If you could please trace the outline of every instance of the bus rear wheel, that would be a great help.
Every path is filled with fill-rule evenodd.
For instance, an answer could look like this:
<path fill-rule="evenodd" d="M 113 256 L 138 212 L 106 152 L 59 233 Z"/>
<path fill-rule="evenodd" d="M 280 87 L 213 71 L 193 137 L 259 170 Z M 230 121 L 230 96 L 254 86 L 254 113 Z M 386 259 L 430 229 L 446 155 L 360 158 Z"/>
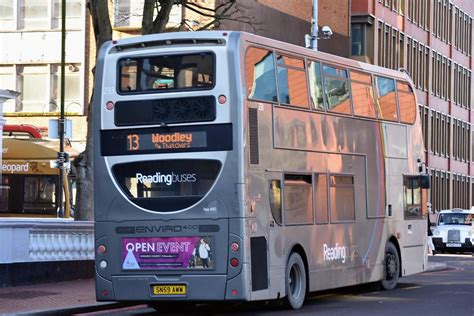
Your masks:
<path fill-rule="evenodd" d="M 298 253 L 294 252 L 289 257 L 286 269 L 285 278 L 286 302 L 288 306 L 294 309 L 299 309 L 303 304 L 305 299 L 307 286 L 306 281 L 306 274 L 305 267 L 303 261 L 301 257 Z"/>
<path fill-rule="evenodd" d="M 388 290 L 393 290 L 397 285 L 400 273 L 400 261 L 398 252 L 396 248 L 392 242 L 388 242 L 385 249 L 384 266 L 383 278 L 381 282 L 383 289 Z"/>

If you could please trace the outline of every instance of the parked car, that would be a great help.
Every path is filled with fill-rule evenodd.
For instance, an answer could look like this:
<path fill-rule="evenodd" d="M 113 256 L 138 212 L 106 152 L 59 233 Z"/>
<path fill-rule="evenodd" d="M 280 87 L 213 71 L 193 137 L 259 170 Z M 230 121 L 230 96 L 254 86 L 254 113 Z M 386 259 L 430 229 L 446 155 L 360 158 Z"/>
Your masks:
<path fill-rule="evenodd" d="M 432 229 L 433 233 L 432 239 L 436 252 L 474 252 L 474 208 L 470 210 L 466 210 L 455 208 L 453 209 L 440 211 L 438 215 L 437 225 Z"/>

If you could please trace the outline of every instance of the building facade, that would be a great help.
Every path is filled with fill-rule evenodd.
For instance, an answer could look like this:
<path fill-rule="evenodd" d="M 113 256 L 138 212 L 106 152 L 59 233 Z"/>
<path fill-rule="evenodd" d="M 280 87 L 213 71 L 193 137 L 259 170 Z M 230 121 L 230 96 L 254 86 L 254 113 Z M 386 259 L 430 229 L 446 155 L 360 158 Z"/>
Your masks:
<path fill-rule="evenodd" d="M 456 207 L 469 208 L 473 205 L 474 177 L 473 168 L 474 136 L 473 124 L 474 114 L 472 106 L 473 71 L 473 26 L 474 2 L 469 0 L 361 0 L 352 2 L 351 27 L 351 58 L 394 69 L 404 68 L 410 73 L 416 88 L 422 123 L 427 165 L 430 171 L 432 187 L 430 195 L 433 210 L 438 210 Z"/>
<path fill-rule="evenodd" d="M 61 0 L 40 1 L 36 0 L 1 0 L 0 8 L 0 89 L 11 89 L 21 93 L 18 98 L 7 101 L 4 105 L 4 114 L 7 124 L 17 124 L 26 123 L 41 126 L 48 126 L 48 119 L 57 119 L 60 108 L 61 30 Z M 66 6 L 66 36 L 65 101 L 64 106 L 69 118 L 73 120 L 74 140 L 85 140 L 85 132 L 81 128 L 85 106 L 88 101 L 84 86 L 84 79 L 87 74 L 84 70 L 85 48 L 85 24 L 86 9 L 84 0 L 68 0 Z"/>

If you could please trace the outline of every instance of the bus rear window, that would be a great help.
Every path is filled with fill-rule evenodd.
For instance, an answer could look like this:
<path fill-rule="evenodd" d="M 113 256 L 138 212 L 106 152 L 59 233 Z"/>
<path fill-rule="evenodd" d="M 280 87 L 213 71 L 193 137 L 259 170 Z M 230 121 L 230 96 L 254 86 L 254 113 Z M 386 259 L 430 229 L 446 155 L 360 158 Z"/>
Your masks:
<path fill-rule="evenodd" d="M 214 70 L 215 58 L 212 53 L 198 53 L 197 54 L 165 55 L 146 57 L 128 58 L 119 60 L 119 92 L 124 93 L 150 92 L 186 89 L 209 89 L 213 87 L 214 83 Z"/>

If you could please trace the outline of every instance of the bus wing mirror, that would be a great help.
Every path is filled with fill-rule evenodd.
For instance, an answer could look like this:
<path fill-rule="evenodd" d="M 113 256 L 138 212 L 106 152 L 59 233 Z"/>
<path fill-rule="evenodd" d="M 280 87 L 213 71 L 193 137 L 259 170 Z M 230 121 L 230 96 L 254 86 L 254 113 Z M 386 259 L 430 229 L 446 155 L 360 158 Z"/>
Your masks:
<path fill-rule="evenodd" d="M 419 176 L 420 187 L 423 189 L 430 189 L 431 187 L 430 180 L 430 176 L 427 174 L 423 174 Z"/>

